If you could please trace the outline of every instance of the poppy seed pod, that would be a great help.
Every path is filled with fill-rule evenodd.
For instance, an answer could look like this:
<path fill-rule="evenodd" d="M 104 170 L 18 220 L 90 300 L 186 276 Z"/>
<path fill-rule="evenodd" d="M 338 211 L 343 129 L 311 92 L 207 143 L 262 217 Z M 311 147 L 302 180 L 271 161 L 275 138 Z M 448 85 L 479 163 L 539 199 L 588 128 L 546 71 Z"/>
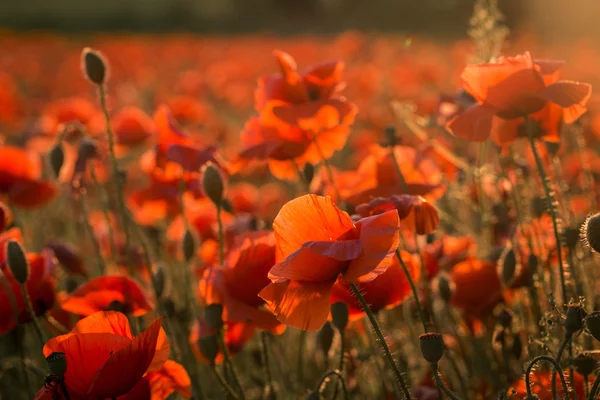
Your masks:
<path fill-rule="evenodd" d="M 209 327 L 218 331 L 223 328 L 223 320 L 222 316 L 223 312 L 223 306 L 220 304 L 215 303 L 208 305 L 205 309 L 204 313 L 206 322 Z"/>
<path fill-rule="evenodd" d="M 50 372 L 54 375 L 58 377 L 63 377 L 67 369 L 67 361 L 65 353 L 61 352 L 53 352 L 46 358 Z"/>
<path fill-rule="evenodd" d="M 579 353 L 573 360 L 573 365 L 576 371 L 584 376 L 592 374 L 596 369 L 598 365 L 597 361 L 591 354 L 587 353 Z"/>
<path fill-rule="evenodd" d="M 196 245 L 194 237 L 192 232 L 188 228 L 184 235 L 182 243 L 182 247 L 185 261 L 188 262 L 194 257 L 196 250 Z"/>
<path fill-rule="evenodd" d="M 419 341 L 421 353 L 424 359 L 431 364 L 437 364 L 441 359 L 443 355 L 445 347 L 444 341 L 442 335 L 438 333 L 426 333 L 419 336 Z"/>
<path fill-rule="evenodd" d="M 504 285 L 510 286 L 514 280 L 517 273 L 518 269 L 517 261 L 515 252 L 511 245 L 505 248 L 500 257 L 498 265 L 499 273 L 500 278 Z"/>
<path fill-rule="evenodd" d="M 310 185 L 314 177 L 315 170 L 313 164 L 307 162 L 304 166 L 303 171 L 303 175 L 308 185 Z"/>
<path fill-rule="evenodd" d="M 209 162 L 205 165 L 203 176 L 203 189 L 205 194 L 216 206 L 220 208 L 222 204 L 224 188 L 224 184 L 221 175 L 217 169 L 213 164 Z"/>
<path fill-rule="evenodd" d="M 587 328 L 590 333 L 596 340 L 600 341 L 600 311 L 595 311 L 591 313 L 585 318 L 585 323 Z"/>
<path fill-rule="evenodd" d="M 582 237 L 585 243 L 595 252 L 600 252 L 600 213 L 597 213 L 589 217 L 588 217 L 582 227 Z"/>
<path fill-rule="evenodd" d="M 569 305 L 567 308 L 565 322 L 564 320 L 564 325 L 567 332 L 572 334 L 578 332 L 584 328 L 584 319 L 586 315 L 585 310 L 581 307 L 577 305 Z"/>
<path fill-rule="evenodd" d="M 102 85 L 105 83 L 107 74 L 107 63 L 105 58 L 100 52 L 87 47 L 82 50 L 82 69 L 87 79 L 91 82 L 97 85 Z"/>
<path fill-rule="evenodd" d="M 342 302 L 337 302 L 331 305 L 331 312 L 333 324 L 339 331 L 343 331 L 347 327 L 349 315 L 349 308 L 347 304 Z"/>
<path fill-rule="evenodd" d="M 330 322 L 328 320 L 319 331 L 317 339 L 318 340 L 318 344 L 320 348 L 323 352 L 326 357 L 330 349 L 333 342 L 334 334 L 334 330 Z"/>
<path fill-rule="evenodd" d="M 49 153 L 49 162 L 55 177 L 59 176 L 65 159 L 64 152 L 61 142 L 57 142 L 53 147 Z"/>
<path fill-rule="evenodd" d="M 210 364 L 214 364 L 214 363 L 219 351 L 219 346 L 217 338 L 215 335 L 211 335 L 202 337 L 198 340 L 198 344 L 201 355 L 206 358 Z"/>
<path fill-rule="evenodd" d="M 24 284 L 26 283 L 29 277 L 29 264 L 25 255 L 25 252 L 22 246 L 17 242 L 11 239 L 6 246 L 7 262 L 11 272 L 14 277 L 19 283 Z"/>
<path fill-rule="evenodd" d="M 446 272 L 441 272 L 435 279 L 435 283 L 434 287 L 437 294 L 444 302 L 449 303 L 453 296 L 455 289 L 455 285 L 452 281 L 450 276 Z"/>

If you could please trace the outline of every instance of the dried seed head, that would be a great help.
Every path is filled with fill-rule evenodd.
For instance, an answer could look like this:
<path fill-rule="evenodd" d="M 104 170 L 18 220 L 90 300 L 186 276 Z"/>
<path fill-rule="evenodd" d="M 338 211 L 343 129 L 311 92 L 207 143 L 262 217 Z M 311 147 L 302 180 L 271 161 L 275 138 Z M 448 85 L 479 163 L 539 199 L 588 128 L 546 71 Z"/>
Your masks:
<path fill-rule="evenodd" d="M 450 276 L 446 272 L 441 272 L 436 276 L 434 283 L 434 287 L 435 291 L 441 299 L 447 303 L 451 301 L 455 291 L 455 285 Z"/>
<path fill-rule="evenodd" d="M 61 142 L 57 142 L 53 147 L 49 153 L 49 162 L 55 177 L 59 176 L 65 159 L 64 152 Z"/>
<path fill-rule="evenodd" d="M 437 364 L 441 359 L 443 355 L 445 347 L 444 341 L 442 335 L 438 333 L 426 333 L 419 336 L 419 341 L 421 353 L 424 359 L 431 364 Z"/>
<path fill-rule="evenodd" d="M 87 47 L 82 50 L 82 69 L 86 78 L 91 82 L 97 85 L 102 85 L 105 83 L 107 75 L 107 67 L 108 63 L 102 53 Z"/>
<path fill-rule="evenodd" d="M 29 277 L 29 264 L 26 257 L 25 252 L 22 246 L 17 241 L 11 240 L 7 243 L 6 248 L 7 262 L 11 272 L 14 277 L 19 283 L 24 284 L 26 283 Z"/>
<path fill-rule="evenodd" d="M 498 272 L 502 282 L 506 286 L 510 286 L 514 281 L 518 273 L 519 267 L 514 249 L 510 245 L 504 249 L 499 259 L 498 266 Z"/>
<path fill-rule="evenodd" d="M 308 185 L 310 185 L 314 178 L 315 169 L 314 168 L 313 164 L 307 162 L 304 166 L 303 171 L 303 175 Z"/>
<path fill-rule="evenodd" d="M 597 369 L 598 364 L 597 360 L 590 354 L 585 352 L 577 355 L 573 360 L 573 365 L 576 371 L 584 376 L 587 376 L 593 373 Z"/>
<path fill-rule="evenodd" d="M 61 352 L 53 352 L 46 358 L 50 372 L 54 375 L 58 377 L 63 377 L 67 369 L 67 361 L 65 353 Z"/>
<path fill-rule="evenodd" d="M 600 212 L 588 217 L 582 227 L 581 233 L 584 243 L 588 245 L 594 252 L 600 252 Z"/>
<path fill-rule="evenodd" d="M 331 312 L 333 324 L 339 331 L 343 331 L 347 326 L 349 318 L 349 309 L 347 304 L 342 302 L 337 302 L 331 305 Z"/>
<path fill-rule="evenodd" d="M 584 327 L 584 319 L 586 316 L 586 312 L 581 306 L 577 305 L 568 305 L 566 313 L 566 318 L 564 322 L 564 325 L 567 332 L 572 334 L 582 330 Z"/>
<path fill-rule="evenodd" d="M 196 244 L 194 236 L 190 229 L 187 229 L 184 235 L 182 243 L 182 247 L 185 261 L 188 262 L 193 258 L 196 252 Z"/>
<path fill-rule="evenodd" d="M 334 330 L 330 322 L 328 320 L 319 331 L 318 334 L 317 339 L 319 347 L 324 354 L 327 355 L 330 349 L 333 342 L 334 334 Z"/>
<path fill-rule="evenodd" d="M 223 305 L 214 303 L 207 306 L 204 313 L 206 322 L 210 329 L 214 329 L 218 331 L 223 328 L 223 320 L 222 316 L 223 312 Z"/>
<path fill-rule="evenodd" d="M 217 338 L 215 335 L 211 335 L 207 336 L 201 337 L 198 341 L 199 350 L 203 357 L 205 357 L 210 364 L 213 364 L 219 352 L 219 346 Z"/>
<path fill-rule="evenodd" d="M 590 333 L 596 340 L 600 341 L 600 311 L 594 311 L 588 315 L 585 319 L 585 324 L 587 328 Z"/>
<path fill-rule="evenodd" d="M 204 168 L 203 179 L 203 188 L 204 192 L 217 207 L 221 207 L 223 198 L 224 186 L 223 180 L 217 168 L 213 164 L 209 162 Z"/>

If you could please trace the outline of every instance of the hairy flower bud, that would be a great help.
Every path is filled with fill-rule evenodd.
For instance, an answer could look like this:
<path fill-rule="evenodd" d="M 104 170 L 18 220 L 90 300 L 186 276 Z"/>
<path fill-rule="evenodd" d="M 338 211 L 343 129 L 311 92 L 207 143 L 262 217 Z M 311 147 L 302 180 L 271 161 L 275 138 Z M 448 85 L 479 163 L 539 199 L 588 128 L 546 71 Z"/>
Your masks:
<path fill-rule="evenodd" d="M 582 227 L 582 237 L 585 243 L 595 252 L 600 252 L 600 213 L 597 213 L 589 217 L 588 217 Z"/>
<path fill-rule="evenodd" d="M 328 320 L 319 331 L 317 339 L 319 347 L 324 354 L 327 355 L 330 349 L 333 342 L 334 335 L 334 331 L 332 325 Z"/>
<path fill-rule="evenodd" d="M 24 284 L 26 283 L 29 277 L 29 264 L 26 257 L 25 252 L 22 246 L 17 241 L 11 240 L 7 243 L 6 248 L 7 262 L 11 272 L 14 277 L 19 283 Z"/>
<path fill-rule="evenodd" d="M 585 319 L 585 324 L 587 328 L 590 333 L 596 340 L 600 341 L 600 311 L 594 311 L 588 315 Z"/>
<path fill-rule="evenodd" d="M 584 319 L 586 314 L 584 309 L 578 305 L 569 305 L 566 312 L 566 318 L 564 322 L 564 325 L 567 332 L 572 334 L 582 330 L 584 327 Z"/>
<path fill-rule="evenodd" d="M 214 363 L 219 351 L 219 346 L 217 337 L 214 335 L 207 336 L 201 337 L 198 341 L 199 350 L 203 357 L 205 357 L 210 364 Z"/>
<path fill-rule="evenodd" d="M 185 261 L 188 262 L 193 258 L 196 252 L 196 245 L 194 235 L 188 228 L 184 235 L 182 243 L 182 247 Z"/>
<path fill-rule="evenodd" d="M 444 302 L 449 303 L 453 296 L 455 289 L 455 285 L 450 276 L 446 272 L 441 272 L 436 276 L 434 286 L 435 291 L 438 295 Z"/>
<path fill-rule="evenodd" d="M 342 302 L 337 302 L 331 305 L 331 312 L 333 324 L 339 331 L 343 331 L 347 327 L 349 315 L 349 309 L 347 304 Z"/>
<path fill-rule="evenodd" d="M 221 207 L 223 198 L 224 189 L 224 185 L 222 177 L 217 168 L 210 162 L 205 165 L 203 176 L 203 190 L 206 195 L 217 207 Z"/>
<path fill-rule="evenodd" d="M 105 83 L 107 75 L 107 62 L 102 53 L 87 47 L 82 50 L 82 68 L 86 78 L 91 82 L 97 85 L 102 85 Z"/>
<path fill-rule="evenodd" d="M 585 352 L 579 354 L 573 358 L 573 365 L 576 371 L 584 376 L 587 376 L 591 374 L 597 369 L 598 363 L 596 359 L 590 354 Z"/>
<path fill-rule="evenodd" d="M 58 177 L 63 166 L 65 157 L 63 148 L 61 142 L 57 142 L 52 148 L 49 153 L 48 158 L 49 156 L 49 162 L 55 177 Z"/>

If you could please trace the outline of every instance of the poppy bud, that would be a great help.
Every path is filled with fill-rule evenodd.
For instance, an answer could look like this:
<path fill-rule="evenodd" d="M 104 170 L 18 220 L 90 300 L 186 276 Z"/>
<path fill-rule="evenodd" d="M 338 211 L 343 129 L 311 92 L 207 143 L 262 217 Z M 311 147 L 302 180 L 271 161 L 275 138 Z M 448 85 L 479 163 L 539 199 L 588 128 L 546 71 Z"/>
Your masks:
<path fill-rule="evenodd" d="M 50 372 L 54 375 L 58 377 L 63 377 L 67 369 L 67 361 L 65 353 L 61 352 L 53 352 L 46 358 Z"/>
<path fill-rule="evenodd" d="M 434 286 L 435 290 L 438 295 L 444 302 L 449 303 L 453 296 L 455 289 L 455 285 L 452 281 L 450 276 L 446 273 L 442 272 L 443 273 L 439 273 L 435 280 L 435 284 Z"/>
<path fill-rule="evenodd" d="M 509 328 L 512 324 L 513 317 L 513 313 L 510 309 L 506 308 L 504 308 L 496 315 L 499 326 L 500 325 L 504 328 Z"/>
<path fill-rule="evenodd" d="M 590 333 L 596 340 L 600 341 L 600 311 L 595 311 L 591 313 L 585 318 L 585 323 L 587 328 Z"/>
<path fill-rule="evenodd" d="M 204 311 L 205 317 L 206 322 L 209 327 L 218 331 L 223 328 L 223 321 L 222 317 L 223 311 L 223 306 L 220 304 L 214 303 L 207 306 Z"/>
<path fill-rule="evenodd" d="M 500 257 L 498 264 L 498 270 L 502 283 L 506 286 L 510 286 L 514 280 L 517 273 L 518 268 L 516 256 L 514 249 L 510 246 L 505 248 Z"/>
<path fill-rule="evenodd" d="M 203 176 L 203 188 L 204 192 L 217 207 L 221 207 L 223 196 L 224 188 L 224 184 L 221 175 L 217 169 L 213 164 L 209 162 L 205 165 Z"/>
<path fill-rule="evenodd" d="M 24 284 L 26 283 L 29 277 L 29 264 L 25 255 L 25 252 L 22 246 L 17 242 L 11 239 L 6 246 L 7 262 L 11 272 L 14 277 L 19 283 Z"/>
<path fill-rule="evenodd" d="M 563 234 L 565 245 L 566 245 L 568 249 L 573 250 L 576 246 L 577 244 L 580 240 L 580 231 L 578 228 L 574 227 L 568 227 L 564 229 Z"/>
<path fill-rule="evenodd" d="M 158 264 L 154 273 L 154 283 L 155 293 L 158 299 L 159 298 L 161 297 L 164 291 L 166 283 L 166 278 L 165 274 L 164 269 L 162 265 Z"/>
<path fill-rule="evenodd" d="M 185 262 L 189 262 L 194 256 L 196 251 L 196 245 L 194 237 L 192 232 L 188 228 L 184 235 L 182 245 Z"/>
<path fill-rule="evenodd" d="M 582 227 L 582 236 L 585 242 L 592 250 L 596 252 L 600 252 L 600 213 L 597 213 L 592 216 L 588 217 Z"/>
<path fill-rule="evenodd" d="M 310 185 L 314 178 L 315 169 L 314 168 L 313 164 L 307 162 L 304 166 L 303 171 L 303 175 L 308 185 Z"/>
<path fill-rule="evenodd" d="M 443 355 L 445 347 L 444 341 L 442 335 L 438 333 L 426 333 L 419 336 L 419 341 L 421 353 L 424 359 L 431 364 L 437 364 L 441 359 Z"/>
<path fill-rule="evenodd" d="M 234 209 L 232 204 L 230 200 L 226 198 L 223 198 L 221 201 L 221 209 L 226 212 L 232 214 L 234 213 Z"/>
<path fill-rule="evenodd" d="M 390 147 L 394 147 L 399 144 L 398 143 L 398 139 L 396 135 L 396 128 L 392 125 L 388 125 L 385 129 L 384 133 L 386 141 L 386 145 Z"/>
<path fill-rule="evenodd" d="M 331 312 L 333 324 L 339 331 L 343 331 L 347 327 L 349 314 L 349 309 L 347 304 L 342 302 L 337 302 L 331 305 Z"/>
<path fill-rule="evenodd" d="M 530 254 L 528 257 L 528 270 L 530 274 L 534 274 L 537 270 L 538 263 L 538 259 L 536 255 L 534 254 Z"/>
<path fill-rule="evenodd" d="M 50 165 L 55 177 L 58 177 L 64 162 L 64 157 L 65 159 L 63 148 L 61 143 L 57 142 L 50 151 L 49 156 Z"/>
<path fill-rule="evenodd" d="M 585 376 L 592 374 L 596 369 L 598 365 L 597 361 L 593 356 L 588 353 L 583 352 L 579 354 L 573 358 L 573 365 L 576 371 L 582 375 Z"/>
<path fill-rule="evenodd" d="M 198 344 L 201 355 L 206 358 L 210 364 L 214 364 L 217 355 L 219 351 L 219 346 L 217 338 L 215 335 L 211 335 L 202 337 L 198 340 Z"/>
<path fill-rule="evenodd" d="M 566 313 L 566 318 L 564 322 L 564 325 L 567 332 L 572 334 L 581 330 L 584 328 L 584 319 L 586 314 L 583 308 L 577 305 L 568 305 Z"/>
<path fill-rule="evenodd" d="M 105 58 L 100 52 L 87 47 L 83 49 L 82 56 L 82 68 L 85 75 L 88 80 L 93 83 L 97 85 L 104 85 L 106 78 L 107 63 Z"/>
<path fill-rule="evenodd" d="M 319 331 L 317 339 L 318 340 L 318 344 L 320 348 L 323 352 L 326 357 L 333 342 L 334 335 L 334 331 L 331 324 L 328 320 Z"/>

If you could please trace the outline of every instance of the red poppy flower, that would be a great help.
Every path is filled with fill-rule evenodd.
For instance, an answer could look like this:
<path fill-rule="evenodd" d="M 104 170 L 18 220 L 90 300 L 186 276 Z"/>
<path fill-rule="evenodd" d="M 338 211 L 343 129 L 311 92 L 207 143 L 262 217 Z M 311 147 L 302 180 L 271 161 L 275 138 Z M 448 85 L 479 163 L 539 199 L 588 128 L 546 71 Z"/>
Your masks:
<path fill-rule="evenodd" d="M 331 290 L 339 275 L 343 275 L 346 282 L 351 283 L 369 282 L 384 272 L 391 263 L 399 243 L 398 230 L 398 213 L 394 210 L 375 216 L 362 219 L 355 225 L 348 214 L 338 209 L 330 197 L 322 197 L 314 195 L 305 195 L 289 202 L 283 207 L 273 223 L 277 245 L 276 258 L 278 262 L 269 272 L 270 284 L 259 293 L 276 316 L 284 324 L 306 330 L 318 330 L 326 321 L 329 314 Z"/>
<path fill-rule="evenodd" d="M 477 100 L 478 104 L 472 106 L 449 122 L 447 128 L 457 137 L 473 141 L 484 141 L 492 134 L 497 144 L 504 144 L 511 139 L 512 133 L 502 132 L 509 129 L 514 133 L 515 125 L 522 124 L 523 118 L 538 113 L 549 113 L 563 119 L 567 123 L 573 122 L 586 111 L 586 104 L 591 94 L 591 85 L 583 83 L 558 80 L 563 61 L 534 60 L 527 52 L 516 57 L 499 58 L 498 62 L 470 65 L 465 68 L 461 76 L 465 90 Z M 550 128 L 549 136 L 555 135 L 555 128 Z M 551 120 L 545 117 L 543 120 L 550 124 Z"/>
<path fill-rule="evenodd" d="M 115 137 L 116 144 L 130 147 L 139 145 L 143 143 L 152 136 L 155 130 L 153 119 L 140 109 L 136 107 L 126 107 L 118 112 L 111 120 Z"/>
<path fill-rule="evenodd" d="M 43 351 L 46 357 L 55 352 L 61 352 L 65 354 L 67 362 L 67 368 L 64 379 L 69 396 L 73 400 L 116 398 L 128 394 L 147 373 L 158 371 L 167 361 L 170 348 L 165 332 L 161 329 L 161 319 L 157 320 L 138 336 L 133 336 L 126 316 L 118 312 L 98 312 L 79 321 L 70 333 L 50 339 L 45 345 Z M 39 391 L 37 399 L 53 399 L 52 395 L 60 389 L 53 385 L 49 388 L 45 387 Z"/>
<path fill-rule="evenodd" d="M 401 222 L 401 226 L 420 235 L 424 235 L 433 233 L 439 225 L 440 220 L 438 212 L 433 206 L 420 196 L 404 195 L 396 195 L 388 198 L 376 198 L 365 204 L 361 204 L 356 207 L 356 212 L 363 217 L 379 214 L 393 209 L 397 210 Z"/>
<path fill-rule="evenodd" d="M 45 250 L 41 253 L 29 253 L 26 255 L 29 263 L 30 273 L 29 277 L 26 283 L 26 287 L 36 315 L 43 315 L 52 308 L 55 302 L 55 280 L 53 276 L 56 265 L 56 260 L 51 250 Z M 0 264 L 0 274 L 4 274 L 2 280 L 6 279 L 10 292 L 7 292 L 7 287 L 0 281 L 0 334 L 4 334 L 9 332 L 19 324 L 28 323 L 31 319 L 22 293 L 21 284 L 15 280 L 3 260 Z M 0 259 L 4 260 L 4 252 L 5 244 L 8 240 L 4 240 L 10 231 L 3 233 L 0 237 L 0 245 L 2 249 Z M 15 320 L 15 316 L 11 298 L 14 299 L 16 308 L 18 312 L 18 320 Z M 16 240 L 14 237 L 9 240 Z"/>
<path fill-rule="evenodd" d="M 451 301 L 454 306 L 460 309 L 470 316 L 476 318 L 483 316 L 483 314 L 492 310 L 502 299 L 502 289 L 500 280 L 497 273 L 496 264 L 490 261 L 482 261 L 474 258 L 470 258 L 455 265 L 450 272 L 451 278 L 455 286 L 454 294 Z"/>
<path fill-rule="evenodd" d="M 47 135 L 53 136 L 58 133 L 58 128 L 63 124 L 67 123 L 78 122 L 89 128 L 89 125 L 99 113 L 94 104 L 89 100 L 79 97 L 71 97 L 73 98 L 62 99 L 49 104 L 43 111 L 39 123 L 41 132 Z"/>
<path fill-rule="evenodd" d="M 191 398 L 192 394 L 191 387 L 191 381 L 187 372 L 183 366 L 171 360 L 167 360 L 161 368 L 157 371 L 147 373 L 131 391 L 125 395 L 117 398 L 119 400 L 137 400 L 141 399 L 158 400 L 166 400 L 171 394 L 176 393 L 187 399 Z"/>
<path fill-rule="evenodd" d="M 256 325 L 250 323 L 225 321 L 225 344 L 230 354 L 233 355 L 238 354 L 246 344 L 254 335 L 256 331 Z M 189 342 L 196 358 L 200 360 L 206 361 L 199 348 L 198 342 L 200 338 L 215 334 L 215 332 L 209 328 L 203 320 L 194 324 L 189 338 Z M 214 362 L 218 363 L 222 362 L 224 358 L 220 348 Z"/>
<path fill-rule="evenodd" d="M 269 311 L 259 308 L 266 303 L 257 295 L 269 282 L 268 273 L 275 263 L 275 239 L 272 232 L 262 231 L 247 233 L 238 238 L 236 245 L 228 253 L 223 266 L 212 266 L 205 270 L 203 277 L 199 284 L 200 296 L 204 304 L 218 303 L 223 305 L 224 311 L 223 317 L 225 321 L 255 323 L 260 329 L 273 330 L 280 325 L 276 318 Z"/>
<path fill-rule="evenodd" d="M 532 394 L 537 395 L 540 400 L 553 400 L 551 386 L 551 372 L 547 371 L 533 370 L 531 378 L 531 384 Z M 525 400 L 527 397 L 526 386 L 524 377 L 520 377 L 514 382 L 512 386 L 507 392 L 510 400 Z M 585 398 L 584 380 L 582 375 L 578 373 L 575 373 L 574 378 L 574 384 L 572 388 L 576 394 L 577 398 Z M 565 396 L 559 376 L 556 374 L 556 382 L 557 394 L 560 398 Z M 569 385 L 569 380 L 568 371 L 565 371 L 566 381 Z"/>
<path fill-rule="evenodd" d="M 359 284 L 358 286 L 372 311 L 376 312 L 380 310 L 396 307 L 412 294 L 412 289 L 398 260 L 395 257 L 387 270 L 372 281 Z M 352 294 L 350 289 L 343 279 L 338 279 L 333 287 L 331 299 L 332 304 L 340 301 L 348 304 L 351 318 L 361 318 L 363 315 L 363 310 L 359 302 Z M 418 261 L 408 252 L 402 251 L 401 255 L 404 262 L 405 263 L 414 282 L 418 282 L 420 275 L 420 269 L 418 265 Z"/>
<path fill-rule="evenodd" d="M 87 316 L 100 311 L 117 310 L 138 317 L 144 315 L 153 309 L 153 305 L 148 298 L 142 287 L 134 280 L 126 276 L 103 276 L 91 280 L 80 286 L 67 296 L 64 300 L 61 305 L 63 309 L 76 315 Z"/>

